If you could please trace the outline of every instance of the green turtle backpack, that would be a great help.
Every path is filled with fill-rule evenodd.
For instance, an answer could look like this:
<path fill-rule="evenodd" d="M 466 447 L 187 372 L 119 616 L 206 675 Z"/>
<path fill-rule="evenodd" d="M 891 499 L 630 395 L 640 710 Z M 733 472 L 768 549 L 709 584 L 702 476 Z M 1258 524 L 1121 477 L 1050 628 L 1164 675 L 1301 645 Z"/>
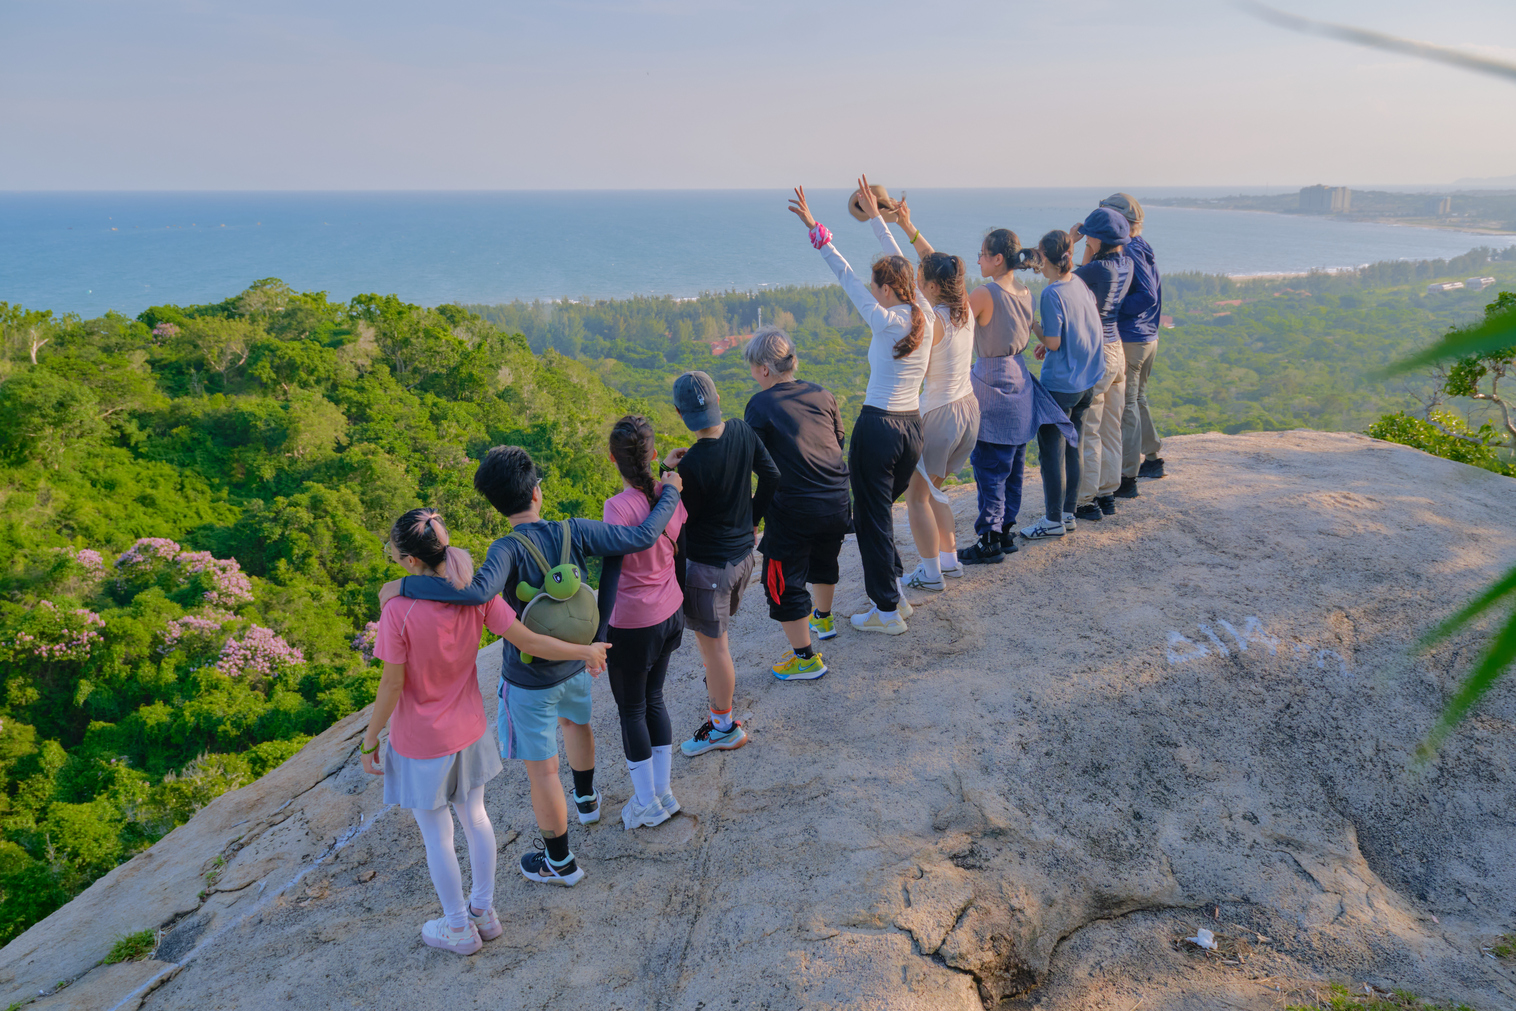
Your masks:
<path fill-rule="evenodd" d="M 559 565 L 550 565 L 536 544 L 521 532 L 513 531 L 509 536 L 523 544 L 532 559 L 544 574 L 544 586 L 534 588 L 524 581 L 519 582 L 515 592 L 518 599 L 528 604 L 519 617 L 527 628 L 535 632 L 575 644 L 588 644 L 594 641 L 600 622 L 596 593 L 583 581 L 581 571 L 572 561 L 570 523 L 561 520 L 562 540 Z M 523 651 L 520 656 L 523 663 L 532 663 L 533 657 Z"/>

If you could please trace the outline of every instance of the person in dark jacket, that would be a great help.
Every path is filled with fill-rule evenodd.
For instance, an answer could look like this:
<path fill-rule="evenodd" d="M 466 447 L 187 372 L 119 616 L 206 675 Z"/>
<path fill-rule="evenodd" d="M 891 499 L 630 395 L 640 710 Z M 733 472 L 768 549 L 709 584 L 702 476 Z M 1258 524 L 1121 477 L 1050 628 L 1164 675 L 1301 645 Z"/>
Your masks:
<path fill-rule="evenodd" d="M 1133 265 L 1132 284 L 1120 307 L 1117 324 L 1126 360 L 1126 385 L 1123 424 L 1123 480 L 1132 482 L 1134 490 L 1136 478 L 1163 478 L 1164 462 L 1159 455 L 1161 445 L 1148 405 L 1147 388 L 1157 351 L 1162 309 L 1162 286 L 1152 247 L 1142 236 L 1144 212 L 1139 202 L 1127 193 L 1116 193 L 1102 201 L 1100 205 L 1121 213 L 1129 223 L 1130 237 L 1125 250 Z"/>
<path fill-rule="evenodd" d="M 1124 216 L 1110 208 L 1098 207 L 1070 231 L 1071 236 L 1085 239 L 1085 260 L 1074 272 L 1093 292 L 1100 314 L 1104 344 L 1109 348 L 1121 347 L 1118 325 L 1119 309 L 1130 289 L 1133 270 L 1132 260 L 1124 253 L 1130 239 L 1128 223 Z M 1096 455 L 1102 473 L 1111 474 L 1119 470 L 1123 457 L 1123 444 L 1120 427 L 1103 424 L 1097 434 L 1101 444 Z M 1097 500 L 1103 515 L 1114 513 L 1114 497 L 1136 497 L 1136 483 L 1123 480 L 1113 492 L 1103 492 Z"/>
<path fill-rule="evenodd" d="M 789 334 L 778 327 L 763 327 L 747 344 L 743 353 L 761 390 L 749 400 L 744 417 L 780 469 L 780 485 L 765 515 L 760 552 L 764 560 L 762 578 L 771 618 L 780 622 L 792 649 L 771 668 L 779 680 L 811 680 L 822 676 L 829 670 L 811 639 L 826 640 L 837 635 L 831 611 L 839 570 L 838 560 L 845 535 L 851 527 L 848 466 L 843 454 L 845 439 L 839 409 L 832 393 L 818 384 L 795 380 L 798 355 Z"/>

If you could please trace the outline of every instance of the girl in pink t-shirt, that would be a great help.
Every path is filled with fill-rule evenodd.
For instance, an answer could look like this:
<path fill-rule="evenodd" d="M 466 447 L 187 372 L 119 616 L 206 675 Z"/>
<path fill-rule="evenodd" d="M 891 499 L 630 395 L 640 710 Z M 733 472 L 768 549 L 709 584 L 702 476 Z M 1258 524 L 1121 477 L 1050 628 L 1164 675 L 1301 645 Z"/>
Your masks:
<path fill-rule="evenodd" d="M 499 596 L 475 607 L 396 597 L 384 604 L 374 651 L 385 667 L 361 750 L 364 770 L 384 777 L 384 802 L 411 809 L 424 839 L 430 873 L 445 915 L 422 926 L 424 944 L 468 955 L 503 932 L 492 904 L 497 842 L 483 804 L 484 784 L 502 771 L 501 758 L 489 736 L 476 665 L 482 629 L 486 627 L 517 648 L 548 659 L 583 660 L 592 669 L 605 666 L 605 645 L 573 645 L 529 631 Z M 459 588 L 470 583 L 474 569 L 469 554 L 450 545 L 447 531 L 435 509 L 415 509 L 398 519 L 391 530 L 389 549 L 392 559 L 412 574 L 440 576 Z M 471 898 L 464 898 L 448 803 L 455 806 L 467 841 L 473 875 Z M 389 745 L 379 763 L 378 734 L 390 722 Z"/>
<path fill-rule="evenodd" d="M 684 629 L 682 588 L 676 573 L 676 555 L 687 513 L 681 502 L 658 540 L 651 548 L 607 562 L 606 578 L 613 577 L 618 560 L 621 570 L 609 626 L 608 678 L 618 707 L 623 747 L 635 793 L 622 809 L 623 828 L 650 827 L 666 821 L 681 808 L 670 787 L 672 732 L 663 697 L 663 685 L 671 653 L 680 646 Z M 650 461 L 657 459 L 652 426 L 645 417 L 628 414 L 615 424 L 609 438 L 610 454 L 622 476 L 625 490 L 605 501 L 604 521 L 634 527 L 648 516 L 662 489 L 650 472 Z"/>

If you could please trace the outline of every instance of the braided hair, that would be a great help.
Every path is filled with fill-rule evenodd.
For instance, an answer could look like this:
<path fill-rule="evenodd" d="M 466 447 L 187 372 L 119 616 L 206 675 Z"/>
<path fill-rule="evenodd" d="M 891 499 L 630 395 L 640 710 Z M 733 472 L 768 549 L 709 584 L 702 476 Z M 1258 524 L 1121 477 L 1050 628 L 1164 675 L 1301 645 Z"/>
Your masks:
<path fill-rule="evenodd" d="M 473 565 L 470 555 L 460 548 L 449 546 L 449 536 L 440 514 L 435 509 L 419 508 L 405 513 L 392 526 L 390 540 L 399 553 L 416 558 L 434 570 L 440 570 L 445 563 L 445 579 L 457 589 L 461 589 L 469 584 L 473 575 Z"/>
<path fill-rule="evenodd" d="M 956 326 L 963 326 L 968 322 L 970 313 L 965 286 L 965 265 L 963 259 L 955 255 L 934 251 L 921 258 L 921 268 L 923 284 L 930 282 L 938 285 L 942 302 L 949 310 L 951 322 Z"/>
<path fill-rule="evenodd" d="M 926 317 L 914 299 L 914 278 L 910 263 L 902 256 L 888 255 L 882 257 L 873 264 L 872 277 L 874 283 L 882 287 L 888 287 L 902 303 L 911 306 L 911 325 L 909 333 L 896 342 L 893 348 L 893 357 L 898 360 L 909 355 L 919 348 L 924 338 Z"/>
<path fill-rule="evenodd" d="M 619 419 L 612 428 L 609 437 L 609 447 L 618 470 L 628 484 L 642 492 L 648 500 L 650 507 L 657 504 L 656 484 L 649 465 L 654 452 L 655 436 L 651 423 L 644 416 L 628 414 Z"/>

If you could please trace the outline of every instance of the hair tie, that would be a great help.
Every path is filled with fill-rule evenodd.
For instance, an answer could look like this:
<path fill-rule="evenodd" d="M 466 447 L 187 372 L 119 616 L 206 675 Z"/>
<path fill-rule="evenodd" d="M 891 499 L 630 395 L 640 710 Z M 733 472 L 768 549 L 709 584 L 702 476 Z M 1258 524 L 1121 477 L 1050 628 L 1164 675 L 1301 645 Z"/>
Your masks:
<path fill-rule="evenodd" d="M 439 514 L 434 513 L 427 519 L 427 524 L 431 529 L 435 538 L 440 546 L 445 547 L 448 545 L 447 531 L 440 525 L 440 518 Z"/>
<path fill-rule="evenodd" d="M 809 231 L 809 237 L 812 244 L 815 249 L 820 250 L 832 241 L 832 234 L 822 223 L 818 222 L 813 225 Z"/>

